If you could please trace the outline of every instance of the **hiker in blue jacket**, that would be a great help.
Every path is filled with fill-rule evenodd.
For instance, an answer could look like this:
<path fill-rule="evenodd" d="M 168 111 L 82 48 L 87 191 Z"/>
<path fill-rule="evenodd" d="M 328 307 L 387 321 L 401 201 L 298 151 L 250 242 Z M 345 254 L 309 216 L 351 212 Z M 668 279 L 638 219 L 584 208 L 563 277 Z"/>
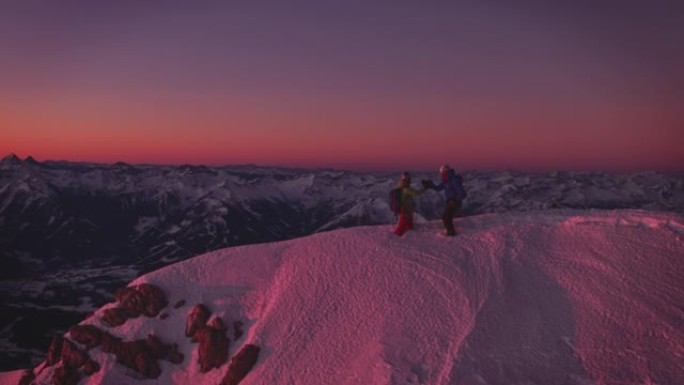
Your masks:
<path fill-rule="evenodd" d="M 463 200 L 467 195 L 463 186 L 461 175 L 456 175 L 454 170 L 447 165 L 442 165 L 439 170 L 441 180 L 441 184 L 435 185 L 430 181 L 425 181 L 424 186 L 432 189 L 436 191 L 444 190 L 446 199 L 446 205 L 441 218 L 445 227 L 447 236 L 452 236 L 456 235 L 453 220 L 454 216 L 460 213 Z"/>

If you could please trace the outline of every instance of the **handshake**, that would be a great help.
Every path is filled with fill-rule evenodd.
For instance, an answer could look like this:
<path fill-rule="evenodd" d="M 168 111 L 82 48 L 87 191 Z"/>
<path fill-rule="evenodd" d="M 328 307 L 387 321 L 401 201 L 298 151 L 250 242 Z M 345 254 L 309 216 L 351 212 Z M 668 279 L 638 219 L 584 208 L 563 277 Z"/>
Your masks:
<path fill-rule="evenodd" d="M 421 183 L 424 188 L 429 189 L 430 189 L 434 187 L 434 182 L 433 184 L 432 180 L 421 180 Z"/>

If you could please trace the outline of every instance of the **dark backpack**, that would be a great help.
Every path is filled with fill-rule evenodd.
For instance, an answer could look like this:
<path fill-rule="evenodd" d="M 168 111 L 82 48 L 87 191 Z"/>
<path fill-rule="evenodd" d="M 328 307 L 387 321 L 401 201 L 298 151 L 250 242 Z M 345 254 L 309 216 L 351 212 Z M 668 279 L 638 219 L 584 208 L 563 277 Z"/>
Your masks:
<path fill-rule="evenodd" d="M 458 199 L 461 201 L 467 197 L 467 193 L 463 185 L 463 179 L 461 175 L 460 174 L 456 174 L 454 179 L 455 183 L 454 182 L 454 187 L 456 191 Z"/>
<path fill-rule="evenodd" d="M 389 202 L 391 211 L 396 215 L 399 215 L 401 212 L 401 201 L 402 189 L 400 188 L 395 188 L 390 191 L 389 196 Z"/>

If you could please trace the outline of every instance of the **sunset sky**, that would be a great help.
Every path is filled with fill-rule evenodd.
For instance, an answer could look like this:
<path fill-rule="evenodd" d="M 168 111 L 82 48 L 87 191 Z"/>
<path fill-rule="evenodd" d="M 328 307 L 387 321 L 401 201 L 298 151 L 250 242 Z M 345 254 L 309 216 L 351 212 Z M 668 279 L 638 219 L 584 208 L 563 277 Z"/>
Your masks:
<path fill-rule="evenodd" d="M 56 159 L 80 161 L 145 163 L 242 164 L 343 168 L 365 170 L 431 169 L 447 162 L 460 169 L 684 170 L 684 8 L 681 1 L 592 0 L 348 1 L 56 1 L 10 0 L 0 3 L 0 156 L 12 153 L 41 160 Z"/>

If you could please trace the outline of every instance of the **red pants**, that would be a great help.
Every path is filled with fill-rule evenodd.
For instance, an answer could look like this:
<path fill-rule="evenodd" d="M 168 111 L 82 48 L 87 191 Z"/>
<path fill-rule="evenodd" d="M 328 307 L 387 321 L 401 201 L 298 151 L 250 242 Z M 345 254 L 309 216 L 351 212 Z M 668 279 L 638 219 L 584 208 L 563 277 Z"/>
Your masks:
<path fill-rule="evenodd" d="M 399 219 L 398 225 L 394 233 L 399 236 L 403 235 L 407 231 L 413 229 L 413 209 L 402 209 Z"/>

